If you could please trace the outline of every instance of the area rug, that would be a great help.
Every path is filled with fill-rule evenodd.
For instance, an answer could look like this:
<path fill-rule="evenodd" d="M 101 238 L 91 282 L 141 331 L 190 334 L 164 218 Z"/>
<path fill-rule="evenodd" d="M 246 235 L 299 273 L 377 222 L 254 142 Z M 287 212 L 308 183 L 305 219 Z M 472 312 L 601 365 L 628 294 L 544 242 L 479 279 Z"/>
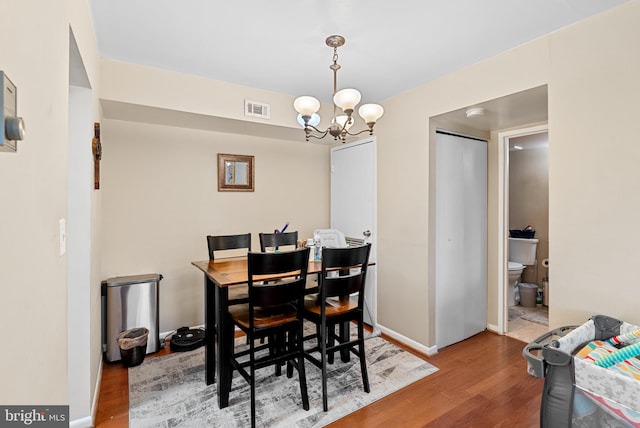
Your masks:
<path fill-rule="evenodd" d="M 535 308 L 531 307 L 514 306 L 509 308 L 509 322 L 517 318 L 543 325 L 548 326 L 548 308 L 543 306 L 536 306 Z"/>
<path fill-rule="evenodd" d="M 323 412 L 320 369 L 306 362 L 307 383 L 311 410 L 303 411 L 297 372 L 289 379 L 285 374 L 275 377 L 273 367 L 259 370 L 256 391 L 257 426 L 270 427 L 321 427 L 439 370 L 425 361 L 379 337 L 373 337 L 365 341 L 371 393 L 364 393 L 358 359 L 352 355 L 351 361 L 343 364 L 338 357 L 333 365 L 328 365 L 329 375 L 328 385 L 329 411 Z M 238 373 L 234 372 L 228 407 L 220 410 L 217 403 L 216 385 L 205 386 L 204 363 L 204 347 L 193 351 L 171 354 L 167 356 L 145 359 L 141 366 L 129 368 L 129 426 L 133 428 L 148 427 L 250 427 L 250 390 L 248 384 Z"/>

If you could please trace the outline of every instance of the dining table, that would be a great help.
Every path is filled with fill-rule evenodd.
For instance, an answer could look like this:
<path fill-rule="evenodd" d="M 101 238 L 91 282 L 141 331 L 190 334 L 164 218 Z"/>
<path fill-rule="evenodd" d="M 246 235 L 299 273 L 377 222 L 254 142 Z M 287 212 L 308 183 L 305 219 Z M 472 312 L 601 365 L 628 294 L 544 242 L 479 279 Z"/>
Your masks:
<path fill-rule="evenodd" d="M 231 389 L 232 375 L 232 369 L 229 363 L 233 350 L 235 334 L 233 324 L 228 313 L 228 287 L 248 282 L 248 268 L 246 256 L 210 260 L 195 261 L 191 264 L 204 273 L 205 361 L 205 379 L 207 386 L 216 382 L 219 408 L 226 408 L 229 404 L 229 393 Z M 319 274 L 322 268 L 322 262 L 318 260 L 309 260 L 307 276 Z M 279 279 L 278 274 L 253 278 L 262 281 L 269 281 Z M 308 293 L 317 292 L 312 288 L 307 288 Z"/>

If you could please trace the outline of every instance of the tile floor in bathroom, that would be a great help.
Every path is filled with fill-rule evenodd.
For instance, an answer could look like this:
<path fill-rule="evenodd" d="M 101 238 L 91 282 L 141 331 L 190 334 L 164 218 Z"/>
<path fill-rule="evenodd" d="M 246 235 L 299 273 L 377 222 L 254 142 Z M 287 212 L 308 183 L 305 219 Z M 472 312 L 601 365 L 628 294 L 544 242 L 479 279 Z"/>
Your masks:
<path fill-rule="evenodd" d="M 528 343 L 541 336 L 549 331 L 548 324 L 548 307 L 541 305 L 534 307 L 526 307 L 518 305 L 509 308 L 509 320 L 506 335 L 522 341 Z"/>

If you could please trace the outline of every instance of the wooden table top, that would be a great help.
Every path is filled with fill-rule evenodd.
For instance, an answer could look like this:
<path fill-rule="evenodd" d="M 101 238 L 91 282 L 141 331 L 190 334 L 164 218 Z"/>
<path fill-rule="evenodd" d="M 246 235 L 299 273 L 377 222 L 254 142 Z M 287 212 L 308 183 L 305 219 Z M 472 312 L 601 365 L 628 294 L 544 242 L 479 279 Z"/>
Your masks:
<path fill-rule="evenodd" d="M 203 272 L 217 285 L 221 287 L 227 287 L 233 285 L 245 283 L 248 281 L 248 277 L 247 256 L 237 257 L 212 260 L 195 261 L 191 263 Z M 316 274 L 321 272 L 322 265 L 322 261 L 309 261 L 307 275 Z M 277 279 L 279 276 L 266 276 L 262 277 L 255 277 L 256 280 L 268 280 Z"/>

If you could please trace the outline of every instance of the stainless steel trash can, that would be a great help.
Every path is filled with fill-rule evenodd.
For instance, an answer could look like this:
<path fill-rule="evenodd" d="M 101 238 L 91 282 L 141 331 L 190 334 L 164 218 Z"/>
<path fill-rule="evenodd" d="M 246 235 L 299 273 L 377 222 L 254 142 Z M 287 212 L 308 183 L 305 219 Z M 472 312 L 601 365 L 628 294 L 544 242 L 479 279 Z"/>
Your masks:
<path fill-rule="evenodd" d="M 121 357 L 118 341 L 118 335 L 123 331 L 134 328 L 143 327 L 149 330 L 146 350 L 147 354 L 156 352 L 160 350 L 159 328 L 159 283 L 162 278 L 161 274 L 147 274 L 143 275 L 116 277 L 101 282 L 102 308 L 102 345 L 106 360 L 110 362 L 119 361 Z"/>

